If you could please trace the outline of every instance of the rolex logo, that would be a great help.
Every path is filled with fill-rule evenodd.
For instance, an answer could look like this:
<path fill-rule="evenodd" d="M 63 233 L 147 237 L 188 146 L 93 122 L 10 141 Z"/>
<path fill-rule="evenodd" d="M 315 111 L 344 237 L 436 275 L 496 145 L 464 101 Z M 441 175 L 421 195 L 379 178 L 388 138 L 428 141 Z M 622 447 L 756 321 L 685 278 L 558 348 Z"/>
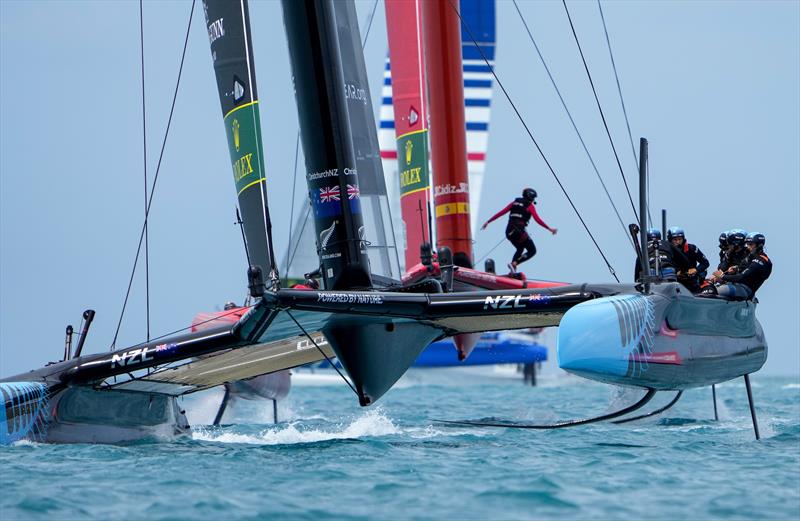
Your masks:
<path fill-rule="evenodd" d="M 411 140 L 410 139 L 406 141 L 405 146 L 405 151 L 406 165 L 410 165 L 412 158 L 412 154 L 413 144 Z"/>
<path fill-rule="evenodd" d="M 232 129 L 234 141 L 234 145 L 237 152 L 239 151 L 240 147 L 240 135 L 239 133 L 240 125 L 237 119 L 234 119 L 232 123 Z"/>

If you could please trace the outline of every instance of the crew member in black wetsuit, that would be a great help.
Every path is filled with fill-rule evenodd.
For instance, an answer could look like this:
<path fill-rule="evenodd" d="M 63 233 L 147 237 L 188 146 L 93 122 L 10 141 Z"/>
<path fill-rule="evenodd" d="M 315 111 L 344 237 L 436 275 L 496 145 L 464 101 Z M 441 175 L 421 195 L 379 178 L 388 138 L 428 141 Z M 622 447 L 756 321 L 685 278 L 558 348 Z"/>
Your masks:
<path fill-rule="evenodd" d="M 720 269 L 723 264 L 727 251 L 729 247 L 728 242 L 728 236 L 730 233 L 730 231 L 725 231 L 720 234 L 719 239 L 719 260 L 718 269 Z"/>
<path fill-rule="evenodd" d="M 518 265 L 533 257 L 536 253 L 536 248 L 526 229 L 528 223 L 531 217 L 540 225 L 555 235 L 558 229 L 549 227 L 539 216 L 535 208 L 537 193 L 533 188 L 525 188 L 522 193 L 522 197 L 518 197 L 484 223 L 481 229 L 485 229 L 488 224 L 509 212 L 509 219 L 506 229 L 506 237 L 517 250 L 508 266 L 511 273 L 515 273 Z"/>
<path fill-rule="evenodd" d="M 700 282 L 705 279 L 710 263 L 706 257 L 697 246 L 686 241 L 684 229 L 678 227 L 671 227 L 667 233 L 667 237 L 670 243 L 684 254 L 688 262 L 689 270 L 678 272 L 678 281 L 682 283 L 685 287 L 694 293 L 700 290 Z"/>
<path fill-rule="evenodd" d="M 765 237 L 762 233 L 752 232 L 746 236 L 745 244 L 749 254 L 748 261 L 744 268 L 735 273 L 726 273 L 721 270 L 715 271 L 711 279 L 724 282 L 717 290 L 720 296 L 744 299 L 750 299 L 754 297 L 756 292 L 770 275 L 772 270 L 772 262 L 764 251 Z"/>
<path fill-rule="evenodd" d="M 749 254 L 747 248 L 745 248 L 745 240 L 747 236 L 747 231 L 740 229 L 733 229 L 728 232 L 727 239 L 728 248 L 717 269 L 727 273 L 734 273 L 743 269 L 742 263 L 746 263 Z"/>
<path fill-rule="evenodd" d="M 683 252 L 666 241 L 662 240 L 661 232 L 655 228 L 651 228 L 647 230 L 648 256 L 651 277 L 656 275 L 656 254 L 658 257 L 658 266 L 660 270 L 659 277 L 665 280 L 676 280 L 679 272 L 688 272 L 690 266 L 689 262 Z M 641 265 L 637 261 L 635 269 L 635 280 L 640 280 L 641 276 Z"/>

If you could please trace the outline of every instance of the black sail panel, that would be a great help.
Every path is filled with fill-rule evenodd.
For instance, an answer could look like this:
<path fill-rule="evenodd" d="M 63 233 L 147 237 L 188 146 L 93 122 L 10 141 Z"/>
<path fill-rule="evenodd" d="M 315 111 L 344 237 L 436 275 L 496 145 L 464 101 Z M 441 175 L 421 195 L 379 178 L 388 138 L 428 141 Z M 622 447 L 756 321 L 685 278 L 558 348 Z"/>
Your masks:
<path fill-rule="evenodd" d="M 250 265 L 259 267 L 265 276 L 275 269 L 270 238 L 271 228 L 269 217 L 258 99 L 247 0 L 204 0 L 204 10 L 231 161 L 233 176 L 239 203 Z"/>
<path fill-rule="evenodd" d="M 371 97 L 354 0 L 339 0 L 334 2 L 335 13 L 344 78 L 344 86 L 350 122 L 350 128 L 360 187 L 362 214 L 367 233 L 366 238 L 372 273 L 396 278 L 400 276 L 399 261 L 391 218 Z"/>
<path fill-rule="evenodd" d="M 343 74 L 333 4 L 328 0 L 284 0 L 282 4 L 294 82 L 306 167 L 306 176 L 313 213 L 323 279 L 327 289 L 344 289 L 358 287 L 371 287 L 364 226 L 361 213 L 361 200 L 359 179 L 350 131 L 350 123 L 345 96 Z"/>

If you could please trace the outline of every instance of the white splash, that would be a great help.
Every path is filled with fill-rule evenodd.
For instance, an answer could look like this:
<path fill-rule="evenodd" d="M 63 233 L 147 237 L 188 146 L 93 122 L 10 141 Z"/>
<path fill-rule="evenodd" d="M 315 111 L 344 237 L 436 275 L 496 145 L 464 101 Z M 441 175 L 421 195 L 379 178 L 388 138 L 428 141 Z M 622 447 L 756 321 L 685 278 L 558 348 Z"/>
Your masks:
<path fill-rule="evenodd" d="M 220 432 L 216 429 L 198 428 L 193 433 L 193 439 L 198 440 L 225 443 L 234 443 L 268 445 L 313 443 L 323 441 L 341 439 L 355 439 L 396 434 L 401 432 L 393 423 L 380 409 L 374 409 L 357 418 L 353 422 L 339 430 L 303 429 L 297 427 L 297 423 L 292 423 L 287 426 L 266 429 L 257 434 L 243 434 L 228 432 Z"/>

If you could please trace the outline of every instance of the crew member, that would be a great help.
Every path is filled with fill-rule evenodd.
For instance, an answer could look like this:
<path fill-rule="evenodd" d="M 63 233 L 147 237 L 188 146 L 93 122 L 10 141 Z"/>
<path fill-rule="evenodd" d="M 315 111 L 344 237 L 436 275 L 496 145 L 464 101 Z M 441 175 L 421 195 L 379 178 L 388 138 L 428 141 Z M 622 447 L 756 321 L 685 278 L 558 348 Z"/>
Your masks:
<path fill-rule="evenodd" d="M 729 248 L 728 241 L 728 236 L 731 231 L 725 231 L 720 234 L 719 239 L 719 260 L 718 269 L 721 269 L 728 249 Z"/>
<path fill-rule="evenodd" d="M 710 264 L 707 258 L 696 245 L 688 243 L 685 238 L 685 233 L 683 229 L 679 227 L 671 227 L 667 233 L 667 238 L 673 246 L 683 253 L 687 260 L 689 267 L 687 271 L 682 271 L 678 273 L 678 280 L 688 289 L 693 292 L 699 291 L 700 287 L 700 282 L 705 279 L 707 270 Z"/>
<path fill-rule="evenodd" d="M 537 193 L 533 188 L 525 188 L 522 193 L 522 197 L 518 197 L 484 223 L 480 229 L 484 230 L 488 224 L 509 212 L 509 219 L 506 229 L 506 237 L 517 250 L 508 266 L 511 273 L 516 273 L 518 265 L 533 257 L 536 253 L 536 248 L 526 229 L 528 223 L 531 217 L 540 225 L 555 235 L 557 232 L 557 228 L 550 228 L 539 216 L 535 208 Z"/>
<path fill-rule="evenodd" d="M 765 237 L 762 233 L 752 232 L 746 236 L 745 243 L 746 248 L 749 253 L 748 261 L 744 268 L 734 273 L 728 273 L 718 270 L 712 275 L 712 280 L 724 282 L 717 289 L 717 293 L 721 296 L 744 299 L 750 299 L 754 297 L 756 292 L 770 275 L 772 270 L 772 263 L 764 251 Z"/>
<path fill-rule="evenodd" d="M 655 228 L 650 228 L 647 232 L 647 248 L 650 271 L 650 275 L 654 276 L 658 273 L 659 277 L 665 280 L 676 280 L 678 272 L 688 272 L 689 268 L 689 262 L 683 252 L 674 246 L 669 242 L 662 240 L 661 232 Z M 635 280 L 639 280 L 641 273 L 641 265 L 637 261 L 635 269 Z M 658 264 L 659 271 L 657 272 L 656 265 Z"/>
<path fill-rule="evenodd" d="M 740 229 L 734 229 L 728 232 L 727 240 L 728 248 L 717 269 L 727 273 L 734 273 L 744 268 L 747 263 L 748 251 L 745 247 L 745 240 L 747 236 L 747 231 Z"/>

